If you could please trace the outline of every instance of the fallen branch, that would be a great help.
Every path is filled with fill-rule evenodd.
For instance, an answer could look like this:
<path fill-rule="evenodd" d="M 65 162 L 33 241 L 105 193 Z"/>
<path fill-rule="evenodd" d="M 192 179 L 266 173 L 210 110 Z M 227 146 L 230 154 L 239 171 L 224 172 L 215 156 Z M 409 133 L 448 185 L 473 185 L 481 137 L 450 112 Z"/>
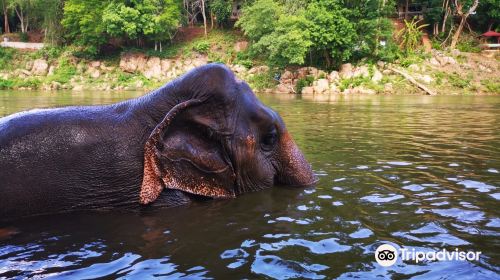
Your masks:
<path fill-rule="evenodd" d="M 406 73 L 401 70 L 396 69 L 391 67 L 389 67 L 389 71 L 390 70 L 401 75 L 402 76 L 407 80 L 425 92 L 429 95 L 436 95 L 436 93 L 428 88 L 422 84 L 417 82 L 413 77 Z"/>

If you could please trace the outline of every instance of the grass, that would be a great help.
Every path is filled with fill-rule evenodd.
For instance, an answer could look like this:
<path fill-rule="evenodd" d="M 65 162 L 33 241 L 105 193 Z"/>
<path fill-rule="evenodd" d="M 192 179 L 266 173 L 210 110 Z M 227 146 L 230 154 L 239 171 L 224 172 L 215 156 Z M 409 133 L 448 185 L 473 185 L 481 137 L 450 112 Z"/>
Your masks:
<path fill-rule="evenodd" d="M 268 88 L 270 88 L 276 86 L 277 82 L 274 78 L 270 70 L 269 72 L 256 74 L 249 78 L 247 82 L 249 83 L 251 87 L 257 90 L 262 90 Z"/>
<path fill-rule="evenodd" d="M 499 80 L 495 81 L 489 80 L 489 79 L 487 80 L 481 80 L 481 84 L 485 87 L 486 91 L 492 93 L 500 94 L 500 82 Z"/>
<path fill-rule="evenodd" d="M 297 93 L 301 93 L 303 88 L 309 86 L 311 86 L 314 80 L 314 77 L 310 76 L 305 76 L 307 77 L 302 78 L 297 81 L 296 87 L 296 91 Z"/>

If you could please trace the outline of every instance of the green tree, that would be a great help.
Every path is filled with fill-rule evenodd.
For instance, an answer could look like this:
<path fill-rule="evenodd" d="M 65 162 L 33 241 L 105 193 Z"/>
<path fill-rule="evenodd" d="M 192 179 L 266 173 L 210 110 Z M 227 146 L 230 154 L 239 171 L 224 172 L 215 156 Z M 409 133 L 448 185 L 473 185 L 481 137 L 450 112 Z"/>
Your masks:
<path fill-rule="evenodd" d="M 297 15 L 282 15 L 276 23 L 276 26 L 273 32 L 263 36 L 254 46 L 256 49 L 261 50 L 267 54 L 270 63 L 281 67 L 290 64 L 304 64 L 306 56 L 312 44 L 311 37 L 309 30 L 309 23 L 304 16 L 304 15 L 301 14 Z"/>
<path fill-rule="evenodd" d="M 327 0 L 318 0 L 309 5 L 306 12 L 306 17 L 311 23 L 309 30 L 310 30 L 312 41 L 312 48 L 325 58 L 328 69 L 333 65 L 332 57 L 335 61 L 335 65 L 347 60 L 351 57 L 356 41 L 356 33 L 354 25 L 347 17 L 351 12 L 347 9 L 343 8 L 340 2 Z"/>
<path fill-rule="evenodd" d="M 66 0 L 64 7 L 64 12 L 62 22 L 62 24 L 65 29 L 66 37 L 75 45 L 83 47 L 86 52 L 93 54 L 97 54 L 99 47 L 107 41 L 106 28 L 102 20 L 103 12 L 109 1 L 91 0 Z"/>
<path fill-rule="evenodd" d="M 218 24 L 221 25 L 227 22 L 231 15 L 232 9 L 232 1 L 230 0 L 213 0 L 209 2 L 210 8 L 211 13 L 214 15 Z"/>
<path fill-rule="evenodd" d="M 265 35 L 269 34 L 275 30 L 278 21 L 283 12 L 283 7 L 273 0 L 257 0 L 254 4 L 244 7 L 242 11 L 242 14 L 236 24 L 236 26 L 241 28 L 246 36 L 252 41 L 256 42 Z"/>

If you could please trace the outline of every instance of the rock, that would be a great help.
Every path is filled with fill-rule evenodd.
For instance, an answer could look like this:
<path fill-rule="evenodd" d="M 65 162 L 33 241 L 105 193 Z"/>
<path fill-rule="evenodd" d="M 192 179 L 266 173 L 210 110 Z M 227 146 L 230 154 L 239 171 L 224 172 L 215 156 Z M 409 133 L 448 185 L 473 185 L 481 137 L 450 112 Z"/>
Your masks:
<path fill-rule="evenodd" d="M 440 62 L 434 57 L 431 57 L 429 61 L 430 63 L 431 64 L 435 66 L 440 66 Z"/>
<path fill-rule="evenodd" d="M 385 69 L 382 71 L 383 75 L 389 75 L 393 72 L 392 71 L 388 69 Z"/>
<path fill-rule="evenodd" d="M 25 75 L 26 76 L 31 76 L 31 72 L 27 70 L 23 69 L 19 69 L 19 72 Z"/>
<path fill-rule="evenodd" d="M 304 94 L 313 94 L 314 92 L 314 88 L 310 86 L 306 87 L 303 87 L 301 93 Z"/>
<path fill-rule="evenodd" d="M 144 84 L 142 80 L 138 80 L 137 82 L 136 80 L 135 87 L 138 88 L 142 88 Z"/>
<path fill-rule="evenodd" d="M 246 50 L 248 47 L 248 41 L 239 41 L 237 42 L 236 42 L 234 46 L 234 50 L 237 52 L 240 52 Z"/>
<path fill-rule="evenodd" d="M 159 57 L 150 57 L 147 61 L 146 66 L 143 73 L 145 77 L 149 79 L 154 78 L 160 78 L 162 75 L 161 61 Z"/>
<path fill-rule="evenodd" d="M 370 75 L 368 67 L 365 65 L 358 67 L 353 71 L 352 77 L 369 77 Z"/>
<path fill-rule="evenodd" d="M 286 70 L 288 71 L 286 71 L 281 75 L 280 80 L 293 80 L 294 76 L 294 74 L 290 71 Z"/>
<path fill-rule="evenodd" d="M 454 58 L 446 56 L 437 56 L 435 57 L 442 67 L 448 64 L 456 64 L 456 60 Z"/>
<path fill-rule="evenodd" d="M 313 76 L 314 78 L 318 78 L 319 76 L 319 70 L 317 68 L 313 67 L 307 67 L 308 73 L 309 76 Z"/>
<path fill-rule="evenodd" d="M 51 88 L 52 90 L 56 90 L 60 89 L 62 85 L 60 85 L 62 84 L 56 81 L 52 81 L 51 84 Z"/>
<path fill-rule="evenodd" d="M 319 94 L 327 92 L 329 89 L 329 83 L 327 79 L 319 79 L 313 83 L 314 92 Z"/>
<path fill-rule="evenodd" d="M 332 71 L 328 76 L 329 83 L 330 82 L 335 82 L 340 80 L 340 77 L 339 72 L 335 71 Z"/>
<path fill-rule="evenodd" d="M 340 93 L 340 89 L 333 83 L 331 83 L 330 86 L 329 93 L 331 94 L 335 94 Z"/>
<path fill-rule="evenodd" d="M 244 66 L 236 64 L 237 65 L 232 65 L 231 68 L 234 72 L 239 73 L 243 73 L 247 71 L 247 70 Z"/>
<path fill-rule="evenodd" d="M 339 74 L 342 79 L 348 79 L 353 77 L 353 69 L 352 64 L 348 63 L 344 64 L 342 64 L 340 68 Z"/>
<path fill-rule="evenodd" d="M 250 74 L 256 74 L 267 73 L 269 71 L 269 67 L 265 65 L 261 66 L 256 66 L 251 68 L 248 72 Z"/>
<path fill-rule="evenodd" d="M 141 73 L 144 69 L 148 60 L 147 59 L 145 55 L 141 53 L 127 53 L 123 55 L 122 56 L 120 60 L 120 64 L 119 64 L 122 71 L 130 73 L 133 73 L 137 71 Z"/>
<path fill-rule="evenodd" d="M 481 64 L 478 64 L 478 67 L 480 71 L 482 71 L 490 73 L 493 71 L 491 69 Z"/>
<path fill-rule="evenodd" d="M 328 74 L 324 71 L 322 70 L 318 70 L 317 75 L 318 78 L 328 78 Z"/>
<path fill-rule="evenodd" d="M 451 50 L 451 55 L 457 57 L 455 56 L 459 56 L 461 53 L 458 49 L 455 49 Z"/>
<path fill-rule="evenodd" d="M 434 80 L 428 75 L 420 75 L 416 78 L 419 80 L 427 84 L 429 84 Z"/>
<path fill-rule="evenodd" d="M 42 76 L 47 74 L 48 66 L 48 64 L 46 60 L 42 59 L 37 59 L 33 62 L 32 73 L 35 75 Z"/>
<path fill-rule="evenodd" d="M 163 74 L 164 72 L 165 76 L 167 72 L 171 69 L 172 65 L 172 61 L 168 59 L 162 59 L 160 65 L 161 63 L 161 70 Z"/>
<path fill-rule="evenodd" d="M 393 91 L 393 84 L 391 83 L 386 83 L 384 86 L 384 91 L 388 93 L 392 93 Z"/>
<path fill-rule="evenodd" d="M 408 69 L 412 71 L 416 72 L 420 70 L 419 66 L 415 64 L 412 64 L 408 66 Z"/>
<path fill-rule="evenodd" d="M 101 62 L 99 61 L 93 61 L 89 62 L 89 67 L 95 68 L 99 68 L 101 66 Z"/>
<path fill-rule="evenodd" d="M 279 84 L 276 88 L 276 92 L 281 93 L 294 93 L 293 89 L 289 86 L 284 84 Z"/>
<path fill-rule="evenodd" d="M 97 69 L 93 68 L 89 68 L 87 72 L 89 75 L 91 77 L 95 79 L 99 78 L 101 75 L 100 71 Z"/>
<path fill-rule="evenodd" d="M 31 71 L 33 67 L 33 61 L 29 60 L 26 64 L 25 68 L 26 70 Z"/>
<path fill-rule="evenodd" d="M 51 65 L 48 70 L 48 74 L 46 75 L 50 76 L 54 74 L 55 70 L 56 69 L 54 65 Z"/>
<path fill-rule="evenodd" d="M 209 59 L 205 56 L 200 56 L 193 59 L 192 64 L 193 65 L 196 67 L 197 67 L 207 64 L 208 60 Z"/>
<path fill-rule="evenodd" d="M 82 91 L 84 89 L 83 85 L 77 84 L 78 85 L 74 85 L 72 89 L 74 91 Z"/>
<path fill-rule="evenodd" d="M 385 66 L 385 62 L 381 61 L 377 61 L 377 63 L 376 63 L 379 68 L 384 68 Z"/>
<path fill-rule="evenodd" d="M 374 73 L 371 80 L 375 83 L 377 83 L 381 81 L 383 77 L 383 75 L 379 70 L 375 68 L 374 71 Z"/>
<path fill-rule="evenodd" d="M 357 92 L 355 93 L 363 94 L 367 94 L 371 95 L 376 94 L 376 91 L 375 90 L 362 87 L 357 87 L 353 89 Z"/>

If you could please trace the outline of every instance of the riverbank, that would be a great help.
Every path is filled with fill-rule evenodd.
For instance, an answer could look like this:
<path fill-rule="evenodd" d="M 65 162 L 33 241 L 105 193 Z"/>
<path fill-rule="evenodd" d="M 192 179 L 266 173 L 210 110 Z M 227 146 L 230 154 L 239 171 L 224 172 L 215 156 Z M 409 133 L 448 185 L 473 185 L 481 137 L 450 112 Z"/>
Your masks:
<path fill-rule="evenodd" d="M 413 55 L 392 63 L 378 62 L 374 63 L 344 64 L 336 71 L 327 71 L 313 67 L 288 67 L 284 69 L 272 69 L 260 62 L 249 60 L 247 54 L 248 41 L 234 33 L 214 32 L 207 38 L 197 38 L 186 43 L 179 44 L 166 51 L 145 53 L 138 50 L 131 50 L 97 60 L 92 60 L 76 57 L 72 48 L 62 49 L 47 48 L 37 51 L 22 51 L 5 48 L 0 48 L 0 88 L 5 89 L 38 90 L 48 90 L 53 91 L 62 89 L 75 91 L 90 90 L 116 91 L 153 89 L 173 79 L 194 68 L 210 62 L 221 62 L 229 66 L 239 78 L 245 80 L 257 91 L 284 94 L 440 94 L 500 94 L 500 55 L 496 52 L 467 53 L 456 51 L 449 53 L 434 50 L 429 53 Z"/>

